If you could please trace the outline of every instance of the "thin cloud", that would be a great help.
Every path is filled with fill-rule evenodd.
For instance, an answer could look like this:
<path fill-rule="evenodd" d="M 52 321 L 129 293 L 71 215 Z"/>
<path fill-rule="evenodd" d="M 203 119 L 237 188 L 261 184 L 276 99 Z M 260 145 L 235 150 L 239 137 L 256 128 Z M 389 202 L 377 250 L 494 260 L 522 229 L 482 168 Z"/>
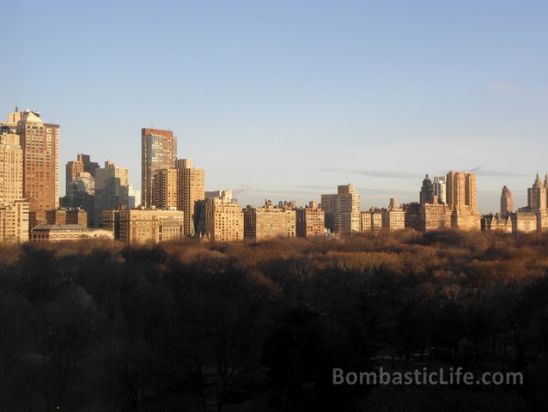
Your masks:
<path fill-rule="evenodd" d="M 521 92 L 521 89 L 508 83 L 504 82 L 492 82 L 487 85 L 487 90 L 492 93 L 509 95 L 513 95 L 517 94 Z"/>
<path fill-rule="evenodd" d="M 354 174 L 371 177 L 385 178 L 408 179 L 419 179 L 425 176 L 421 174 L 403 172 L 394 172 L 379 170 L 361 170 L 338 168 L 320 168 L 320 171 L 330 173 Z"/>

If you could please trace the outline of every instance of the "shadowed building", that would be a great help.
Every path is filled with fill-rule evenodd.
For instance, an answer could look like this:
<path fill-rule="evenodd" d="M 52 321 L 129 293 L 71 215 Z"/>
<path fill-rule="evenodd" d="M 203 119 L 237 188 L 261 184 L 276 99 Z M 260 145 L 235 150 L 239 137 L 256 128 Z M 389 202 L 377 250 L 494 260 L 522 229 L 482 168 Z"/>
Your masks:
<path fill-rule="evenodd" d="M 506 185 L 504 185 L 502 189 L 500 203 L 500 214 L 502 217 L 506 217 L 510 215 L 513 211 L 513 197 L 512 192 L 508 189 Z"/>
<path fill-rule="evenodd" d="M 62 208 L 46 211 L 46 219 L 48 225 L 53 225 L 76 224 L 84 227 L 88 227 L 88 219 L 87 212 L 83 209 L 77 208 L 71 209 Z"/>
<path fill-rule="evenodd" d="M 504 216 L 497 214 L 493 215 L 491 214 L 482 216 L 481 221 L 481 231 L 497 231 L 507 233 L 512 233 L 512 220 L 510 215 Z"/>
<path fill-rule="evenodd" d="M 519 232 L 526 233 L 530 233 L 538 231 L 537 215 L 535 211 L 524 211 L 520 210 L 515 213 L 511 213 L 512 227 L 512 231 L 515 233 Z"/>
<path fill-rule="evenodd" d="M 419 196 L 421 205 L 434 203 L 434 188 L 432 182 L 429 177 L 427 173 L 422 183 L 422 185 Z"/>
<path fill-rule="evenodd" d="M 545 210 L 547 209 L 547 192 L 548 180 L 546 184 L 542 183 L 537 172 L 535 180 L 531 188 L 528 188 L 528 207 L 530 211 Z"/>
<path fill-rule="evenodd" d="M 100 227 L 104 210 L 110 210 L 120 208 L 128 207 L 129 198 L 128 197 L 129 190 L 128 183 L 128 169 L 118 167 L 113 161 L 106 161 L 104 168 L 95 169 L 95 210 L 94 214 L 95 220 L 95 226 Z"/>

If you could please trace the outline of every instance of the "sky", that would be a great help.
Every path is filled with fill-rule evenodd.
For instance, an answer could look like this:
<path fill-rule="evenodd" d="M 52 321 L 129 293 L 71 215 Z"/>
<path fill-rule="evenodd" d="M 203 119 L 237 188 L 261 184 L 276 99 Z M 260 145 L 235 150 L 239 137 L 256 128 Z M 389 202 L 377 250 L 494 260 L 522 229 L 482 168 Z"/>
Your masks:
<path fill-rule="evenodd" d="M 61 124 L 60 171 L 64 192 L 64 164 L 80 153 L 89 153 L 94 161 L 112 160 L 129 170 L 131 185 L 140 188 L 140 131 L 144 126 L 173 130 L 178 140 L 178 158 L 192 158 L 195 166 L 206 169 L 206 190 L 233 188 L 241 204 L 260 204 L 264 199 L 297 201 L 320 200 L 320 193 L 334 193 L 338 184 L 353 183 L 360 191 L 362 208 L 387 206 L 390 196 L 401 202 L 417 201 L 423 174 L 440 175 L 450 170 L 478 170 L 478 202 L 482 212 L 498 211 L 501 186 L 506 185 L 513 191 L 516 206 L 526 205 L 526 188 L 531 186 L 535 174 L 548 172 L 548 1 L 394 1 L 284 1 L 28 1 L 3 3 L 0 31 L 4 53 L 0 67 L 0 116 L 5 117 L 15 106 L 39 111 L 44 121 Z"/>

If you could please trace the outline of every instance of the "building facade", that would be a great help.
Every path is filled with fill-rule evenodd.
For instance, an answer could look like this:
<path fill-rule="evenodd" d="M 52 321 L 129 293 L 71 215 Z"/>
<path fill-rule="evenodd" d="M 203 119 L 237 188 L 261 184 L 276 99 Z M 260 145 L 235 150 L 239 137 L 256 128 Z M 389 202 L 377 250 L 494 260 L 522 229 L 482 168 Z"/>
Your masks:
<path fill-rule="evenodd" d="M 104 228 L 112 232 L 114 238 L 130 245 L 147 244 L 155 244 L 165 241 L 182 239 L 184 235 L 184 214 L 182 211 L 170 210 L 146 209 L 134 209 L 108 210 L 103 212 Z"/>
<path fill-rule="evenodd" d="M 164 169 L 157 169 L 154 173 L 152 185 L 152 206 L 161 209 L 177 209 L 179 204 L 178 202 L 180 186 L 179 179 L 180 174 L 176 168 L 166 168 Z"/>
<path fill-rule="evenodd" d="M 185 218 L 184 233 L 188 236 L 193 236 L 197 232 L 194 224 L 195 216 L 195 205 L 196 201 L 205 199 L 205 169 L 193 167 L 191 159 L 180 159 L 177 161 L 178 179 L 178 192 L 177 209 L 184 212 Z"/>
<path fill-rule="evenodd" d="M 337 189 L 337 194 L 325 194 L 321 196 L 321 205 L 325 212 L 325 224 L 330 232 L 345 236 L 350 235 L 354 232 L 359 232 L 361 227 L 360 198 L 359 194 L 353 185 L 348 184 L 346 185 L 339 185 Z"/>
<path fill-rule="evenodd" d="M 506 185 L 504 185 L 501 192 L 500 205 L 500 215 L 503 217 L 508 217 L 513 211 L 513 197 L 512 193 L 508 188 Z"/>
<path fill-rule="evenodd" d="M 396 199 L 392 198 L 390 200 L 388 208 L 382 212 L 382 227 L 387 230 L 392 231 L 397 231 L 405 229 L 405 213 L 403 209 L 397 205 Z"/>
<path fill-rule="evenodd" d="M 284 205 L 273 206 L 271 202 L 267 200 L 263 207 L 256 208 L 249 206 L 244 210 L 244 239 L 251 241 L 258 241 L 280 237 L 281 238 L 291 238 L 296 236 L 296 211 L 282 206 Z"/>
<path fill-rule="evenodd" d="M 30 211 L 35 213 L 37 223 L 45 223 L 45 211 L 59 207 L 59 125 L 44 122 L 38 112 L 29 111 L 11 113 L 8 123 L 16 123 L 15 129 L 20 138 L 20 142 L 23 152 L 23 196 L 30 204 Z"/>
<path fill-rule="evenodd" d="M 22 243 L 29 240 L 29 214 L 30 204 L 24 200 L 19 200 L 9 204 L 0 205 L 0 243 Z"/>
<path fill-rule="evenodd" d="M 447 180 L 446 176 L 436 176 L 433 181 L 433 194 L 437 199 L 439 203 L 446 204 L 447 202 Z"/>
<path fill-rule="evenodd" d="M 57 225 L 74 224 L 79 225 L 83 227 L 88 227 L 88 214 L 86 210 L 79 208 L 70 209 L 64 208 L 60 208 L 46 211 L 46 220 L 48 225 Z"/>
<path fill-rule="evenodd" d="M 4 129 L 4 133 L 0 132 L 0 205 L 7 204 L 12 204 L 16 201 L 23 199 L 23 152 L 19 144 L 19 135 L 9 132 L 9 129 Z"/>
<path fill-rule="evenodd" d="M 112 232 L 108 230 L 100 229 L 94 229 L 78 224 L 45 224 L 35 226 L 31 231 L 31 241 L 36 242 L 78 241 L 88 239 L 103 239 L 110 240 L 114 239 Z"/>
<path fill-rule="evenodd" d="M 95 195 L 94 216 L 95 220 L 94 225 L 100 228 L 104 210 L 111 210 L 119 208 L 127 208 L 129 201 L 128 192 L 129 194 L 128 169 L 119 167 L 113 161 L 106 161 L 104 167 L 95 170 Z"/>
<path fill-rule="evenodd" d="M 219 196 L 211 197 L 197 201 L 195 209 L 196 213 L 195 217 L 197 230 L 198 235 L 212 241 L 221 242 L 238 241 L 244 239 L 244 212 L 238 203 L 232 199 L 231 194 L 229 191 L 223 192 Z"/>
<path fill-rule="evenodd" d="M 310 201 L 307 207 L 296 209 L 296 236 L 304 238 L 311 238 L 325 235 L 325 214 L 323 209 L 319 207 L 316 202 Z"/>
<path fill-rule="evenodd" d="M 177 151 L 177 143 L 176 138 L 171 130 L 167 130 L 144 128 L 141 131 L 142 166 L 141 193 L 142 197 L 141 201 L 141 205 L 146 208 L 151 207 L 153 194 L 152 189 L 152 183 L 155 171 L 158 169 L 166 169 L 176 167 Z"/>

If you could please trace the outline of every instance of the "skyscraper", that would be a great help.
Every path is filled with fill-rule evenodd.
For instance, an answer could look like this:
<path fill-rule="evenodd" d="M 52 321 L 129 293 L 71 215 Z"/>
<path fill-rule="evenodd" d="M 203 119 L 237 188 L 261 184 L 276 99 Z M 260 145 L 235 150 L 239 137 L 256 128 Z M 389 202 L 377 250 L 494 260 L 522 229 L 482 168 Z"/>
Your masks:
<path fill-rule="evenodd" d="M 23 200 L 23 153 L 19 143 L 19 136 L 10 132 L 9 127 L 0 129 L 0 205 L 7 204 L 11 204 L 17 200 Z"/>
<path fill-rule="evenodd" d="M 321 196 L 321 203 L 325 213 L 325 224 L 328 229 L 335 233 L 343 235 L 348 235 L 354 232 L 359 232 L 361 225 L 360 200 L 360 196 L 352 184 L 346 185 L 339 185 L 337 189 L 337 194 L 329 194 Z"/>
<path fill-rule="evenodd" d="M 128 169 L 118 167 L 113 161 L 106 161 L 104 168 L 98 168 L 95 172 L 95 222 L 95 226 L 100 226 L 102 221 L 103 211 L 120 208 L 127 208 L 128 204 L 128 194 L 129 190 L 128 179 Z"/>
<path fill-rule="evenodd" d="M 90 162 L 90 156 L 85 154 L 78 154 L 76 160 L 71 161 L 67 162 L 66 167 L 66 194 L 68 194 L 68 190 L 70 183 L 80 174 L 78 173 L 86 172 L 90 174 L 93 178 L 95 175 L 95 170 L 99 168 L 99 164 L 95 162 Z"/>
<path fill-rule="evenodd" d="M 194 210 L 196 201 L 205 199 L 205 171 L 201 168 L 193 168 L 191 159 L 177 159 L 178 177 L 178 209 L 184 211 L 184 233 L 187 235 L 194 235 L 195 231 L 194 222 Z"/>
<path fill-rule="evenodd" d="M 479 230 L 481 226 L 480 217 L 477 206 L 477 181 L 475 173 L 466 172 L 450 171 L 447 175 L 447 204 L 451 212 L 451 227 L 455 229 L 466 230 Z"/>
<path fill-rule="evenodd" d="M 504 185 L 502 189 L 500 203 L 500 210 L 501 216 L 506 217 L 510 215 L 513 211 L 513 197 L 512 192 L 508 189 L 506 185 Z"/>
<path fill-rule="evenodd" d="M 30 203 L 30 211 L 36 213 L 36 223 L 45 223 L 45 210 L 56 209 L 59 205 L 59 168 L 58 164 L 59 146 L 59 125 L 44 123 L 38 112 L 29 111 L 10 113 L 10 121 L 17 120 L 16 127 L 17 133 L 20 137 L 20 144 L 23 150 L 23 195 Z"/>
<path fill-rule="evenodd" d="M 177 155 L 177 147 L 176 138 L 170 130 L 151 129 L 143 128 L 141 132 L 142 156 L 142 177 L 141 181 L 142 199 L 142 205 L 147 208 L 152 206 L 152 182 L 155 170 L 175 167 Z"/>
<path fill-rule="evenodd" d="M 537 172 L 535 180 L 531 188 L 528 188 L 528 208 L 532 211 L 543 211 L 547 209 L 547 188 L 545 184 L 543 184 Z"/>
<path fill-rule="evenodd" d="M 475 173 L 451 171 L 447 174 L 447 203 L 452 209 L 461 210 L 469 209 L 471 211 L 477 213 L 477 181 Z"/>
<path fill-rule="evenodd" d="M 164 169 L 158 169 L 154 171 L 152 187 L 152 206 L 153 206 L 159 209 L 166 209 L 177 208 L 178 204 L 179 180 L 179 174 L 177 168 L 166 168 Z"/>
<path fill-rule="evenodd" d="M 420 203 L 421 205 L 434 203 L 433 198 L 434 194 L 434 190 L 432 182 L 429 177 L 427 173 L 422 183 L 422 186 L 420 192 Z"/>
<path fill-rule="evenodd" d="M 437 199 L 438 203 L 446 204 L 447 203 L 446 194 L 447 190 L 446 185 L 446 176 L 436 176 L 433 181 L 433 193 L 434 195 Z"/>

